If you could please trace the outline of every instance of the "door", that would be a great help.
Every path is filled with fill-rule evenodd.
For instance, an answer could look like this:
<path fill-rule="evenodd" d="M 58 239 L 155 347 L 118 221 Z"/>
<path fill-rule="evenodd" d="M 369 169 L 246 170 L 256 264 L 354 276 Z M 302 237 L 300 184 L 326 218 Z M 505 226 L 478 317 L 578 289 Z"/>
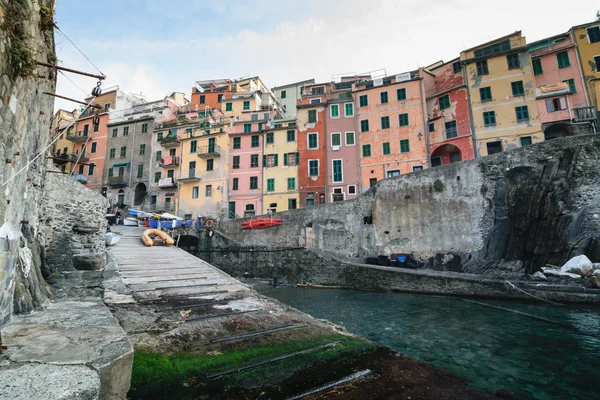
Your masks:
<path fill-rule="evenodd" d="M 372 187 L 376 185 L 377 183 L 377 178 L 371 178 L 370 177 L 369 182 L 370 187 Z"/>
<path fill-rule="evenodd" d="M 124 167 L 119 167 L 118 172 L 118 176 L 122 177 L 123 175 L 124 177 Z"/>
<path fill-rule="evenodd" d="M 215 152 L 215 147 L 216 139 L 214 138 L 209 138 L 208 147 L 208 153 L 212 153 Z"/>
<path fill-rule="evenodd" d="M 175 157 L 176 155 L 176 150 L 175 148 L 171 148 L 169 151 L 169 155 L 172 157 Z"/>
<path fill-rule="evenodd" d="M 461 161 L 461 154 L 458 152 L 454 152 L 450 154 L 450 162 L 453 163 Z"/>
<path fill-rule="evenodd" d="M 431 159 L 431 163 L 432 167 L 442 166 L 442 161 L 441 157 L 434 157 L 432 158 Z"/>
<path fill-rule="evenodd" d="M 229 216 L 230 219 L 234 219 L 236 216 L 236 211 L 235 213 L 236 207 L 236 203 L 233 201 L 228 202 Z"/>

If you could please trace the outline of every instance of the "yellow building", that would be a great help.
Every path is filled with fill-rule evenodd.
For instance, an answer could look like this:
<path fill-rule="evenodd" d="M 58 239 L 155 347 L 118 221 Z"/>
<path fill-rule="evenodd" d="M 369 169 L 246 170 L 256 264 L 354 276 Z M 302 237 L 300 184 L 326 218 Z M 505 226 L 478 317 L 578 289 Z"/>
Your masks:
<path fill-rule="evenodd" d="M 211 116 L 207 118 L 205 126 L 193 130 L 191 136 L 181 139 L 181 156 L 178 203 L 178 214 L 187 218 L 195 218 L 199 214 L 216 217 L 223 213 L 227 213 L 228 208 L 229 140 L 229 119 L 223 117 L 219 110 L 214 109 Z"/>
<path fill-rule="evenodd" d="M 267 213 L 269 209 L 278 212 L 298 208 L 299 203 L 298 180 L 298 151 L 296 137 L 297 133 L 295 119 L 275 120 L 273 127 L 266 129 L 264 134 L 263 173 L 263 213 Z"/>
<path fill-rule="evenodd" d="M 600 20 L 589 23 L 573 27 L 571 31 L 572 38 L 575 42 L 578 50 L 584 83 L 588 96 L 588 103 L 595 106 L 596 110 L 600 110 L 600 95 L 599 91 L 600 85 Z"/>
<path fill-rule="evenodd" d="M 79 113 L 76 109 L 72 112 L 61 109 L 55 113 L 54 122 L 55 134 L 61 137 L 52 145 L 52 157 L 55 165 L 65 173 L 70 173 L 72 164 L 72 161 L 76 160 L 73 150 L 73 142 L 67 139 L 75 134 L 76 126 L 77 125 L 72 122 L 78 117 Z"/>
<path fill-rule="evenodd" d="M 536 100 L 536 85 L 525 39 L 519 31 L 461 52 L 460 58 L 468 91 L 471 108 L 471 118 L 472 130 L 476 140 L 476 156 L 483 156 L 543 141 L 544 137 L 541 127 Z"/>

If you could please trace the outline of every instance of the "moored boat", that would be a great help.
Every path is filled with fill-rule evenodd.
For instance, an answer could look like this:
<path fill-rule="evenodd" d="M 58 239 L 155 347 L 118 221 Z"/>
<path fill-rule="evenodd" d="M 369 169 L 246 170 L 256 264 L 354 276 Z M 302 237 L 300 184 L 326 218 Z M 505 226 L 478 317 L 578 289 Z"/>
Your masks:
<path fill-rule="evenodd" d="M 138 226 L 138 221 L 136 218 L 130 217 L 128 217 L 123 220 L 124 226 Z"/>
<path fill-rule="evenodd" d="M 120 236 L 114 233 L 110 232 L 109 232 L 105 234 L 105 240 L 106 246 L 110 246 L 114 245 L 119 242 L 120 238 Z"/>
<path fill-rule="evenodd" d="M 242 223 L 241 229 L 264 229 L 276 226 L 283 224 L 282 223 L 281 219 L 267 218 L 261 218 L 253 220 Z"/>

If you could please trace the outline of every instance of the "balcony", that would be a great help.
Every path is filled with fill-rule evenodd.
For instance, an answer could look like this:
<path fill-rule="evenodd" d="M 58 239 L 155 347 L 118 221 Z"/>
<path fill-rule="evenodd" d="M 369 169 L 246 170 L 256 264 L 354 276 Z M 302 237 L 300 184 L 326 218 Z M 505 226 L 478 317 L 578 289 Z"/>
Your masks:
<path fill-rule="evenodd" d="M 221 150 L 219 146 L 213 145 L 209 145 L 207 146 L 203 146 L 199 147 L 198 151 L 197 155 L 201 158 L 209 158 L 220 157 L 221 155 Z"/>
<path fill-rule="evenodd" d="M 179 138 L 176 136 L 166 136 L 160 140 L 161 145 L 166 148 L 179 146 L 180 144 Z"/>
<path fill-rule="evenodd" d="M 83 143 L 87 141 L 89 137 L 87 134 L 81 134 L 83 135 L 79 135 L 75 136 L 76 135 L 71 136 L 67 136 L 67 140 L 68 140 L 74 143 Z"/>
<path fill-rule="evenodd" d="M 201 180 L 201 179 L 198 172 L 194 169 L 190 169 L 187 175 L 179 178 L 180 183 L 181 182 L 197 182 Z"/>
<path fill-rule="evenodd" d="M 593 107 L 587 107 L 573 108 L 574 113 L 574 117 L 576 121 L 577 122 L 596 121 L 598 117 L 596 109 L 592 106 Z"/>
<path fill-rule="evenodd" d="M 179 166 L 180 161 L 178 156 L 166 156 L 161 158 L 160 167 L 164 168 L 174 166 Z"/>
<path fill-rule="evenodd" d="M 84 184 L 88 182 L 88 176 L 87 176 L 83 174 L 75 174 L 71 177 L 76 181 Z"/>
<path fill-rule="evenodd" d="M 173 177 L 166 177 L 168 178 L 163 178 L 158 181 L 158 187 L 161 188 L 172 188 L 177 187 L 177 182 L 175 178 Z"/>
<path fill-rule="evenodd" d="M 116 176 L 108 177 L 107 184 L 112 187 L 116 188 L 123 187 L 127 187 L 129 184 L 129 176 L 127 175 L 119 175 L 121 176 Z"/>
<path fill-rule="evenodd" d="M 71 162 L 77 162 L 79 158 L 79 163 L 84 163 L 88 161 L 89 161 L 89 159 L 84 152 L 81 156 L 80 158 L 78 154 L 71 154 L 58 152 L 51 158 L 53 159 L 55 164 L 60 165 L 65 164 Z"/>

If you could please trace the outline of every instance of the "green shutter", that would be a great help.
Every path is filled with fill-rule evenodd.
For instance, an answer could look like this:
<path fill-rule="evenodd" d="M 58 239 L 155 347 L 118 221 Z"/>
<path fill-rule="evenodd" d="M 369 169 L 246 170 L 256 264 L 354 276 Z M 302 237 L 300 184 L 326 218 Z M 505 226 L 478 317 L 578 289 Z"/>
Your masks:
<path fill-rule="evenodd" d="M 274 166 L 278 166 L 278 154 L 275 154 L 274 157 Z"/>
<path fill-rule="evenodd" d="M 284 153 L 284 164 L 282 165 L 287 166 L 288 164 L 288 154 L 286 153 Z"/>
<path fill-rule="evenodd" d="M 299 152 L 296 152 L 296 165 L 299 165 L 300 164 L 299 159 Z"/>
<path fill-rule="evenodd" d="M 266 168 L 267 166 L 267 155 L 263 155 L 263 168 Z"/>

